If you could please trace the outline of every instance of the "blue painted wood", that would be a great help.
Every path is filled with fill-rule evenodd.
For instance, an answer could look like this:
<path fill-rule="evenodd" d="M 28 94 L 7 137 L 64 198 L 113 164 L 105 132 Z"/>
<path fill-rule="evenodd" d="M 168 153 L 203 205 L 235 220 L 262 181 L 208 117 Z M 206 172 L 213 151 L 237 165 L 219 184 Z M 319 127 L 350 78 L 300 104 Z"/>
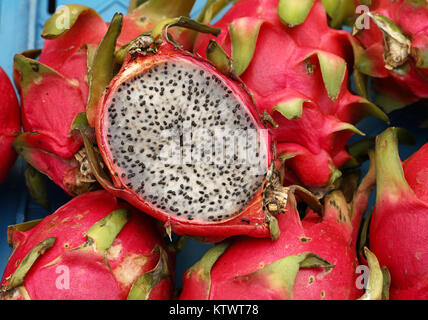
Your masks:
<path fill-rule="evenodd" d="M 9 74 L 11 74 L 13 63 L 13 55 L 27 48 L 29 23 L 28 14 L 30 5 L 30 1 L 0 1 L 0 42 L 1 46 L 0 55 L 0 66 Z"/>

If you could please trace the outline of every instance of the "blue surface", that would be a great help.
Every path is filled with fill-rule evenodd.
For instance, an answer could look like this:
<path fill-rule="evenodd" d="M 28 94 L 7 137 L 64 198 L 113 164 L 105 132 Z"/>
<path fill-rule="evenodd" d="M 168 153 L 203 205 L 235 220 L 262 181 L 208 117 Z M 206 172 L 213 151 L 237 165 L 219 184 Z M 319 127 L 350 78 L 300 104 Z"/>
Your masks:
<path fill-rule="evenodd" d="M 0 50 L 0 66 L 11 75 L 14 54 L 29 49 L 42 47 L 43 43 L 40 34 L 44 23 L 49 16 L 48 9 L 48 0 L 1 0 L 0 5 L 0 42 L 2 50 Z M 26 165 L 21 158 L 15 165 L 7 180 L 0 187 L 0 273 L 4 268 L 11 251 L 7 243 L 6 234 L 7 226 L 44 217 L 50 213 L 35 204 L 31 199 L 26 189 L 23 174 Z M 426 104 L 420 104 L 395 112 L 391 115 L 392 125 L 400 126 L 409 130 L 416 137 L 416 146 L 400 146 L 400 154 L 403 160 L 428 141 L 428 129 L 418 129 L 417 125 L 424 119 L 428 118 L 428 109 Z M 177 257 L 177 285 L 181 286 L 181 276 L 187 268 L 194 264 L 210 246 L 191 241 L 189 241 L 185 248 Z M 58 6 L 70 3 L 79 3 L 91 6 L 99 12 L 105 20 L 110 20 L 116 11 L 126 12 L 128 0 L 103 0 L 81 1 L 77 0 L 71 1 L 57 0 Z M 375 136 L 387 128 L 386 124 L 370 117 L 357 126 L 369 136 Z M 56 209 L 69 200 L 68 196 L 60 189 L 48 181 L 48 187 L 52 208 Z M 192 16 L 196 15 L 204 4 L 206 0 L 198 0 L 192 12 Z M 367 169 L 368 164 L 363 164 L 363 172 Z M 353 137 L 350 142 L 357 141 L 359 137 Z M 373 206 L 374 194 L 369 209 Z"/>

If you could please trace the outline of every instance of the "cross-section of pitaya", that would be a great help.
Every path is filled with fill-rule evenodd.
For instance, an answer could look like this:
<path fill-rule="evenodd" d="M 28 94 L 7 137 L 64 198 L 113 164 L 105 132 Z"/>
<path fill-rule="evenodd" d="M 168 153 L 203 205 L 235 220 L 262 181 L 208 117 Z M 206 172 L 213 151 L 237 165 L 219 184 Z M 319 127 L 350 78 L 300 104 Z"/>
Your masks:
<path fill-rule="evenodd" d="M 355 247 L 362 215 L 367 207 L 368 197 L 374 185 L 374 172 L 373 166 L 357 190 L 351 192 L 351 200 L 346 200 L 349 194 L 338 190 L 326 196 L 323 207 L 313 195 L 301 188 L 293 186 L 285 188 L 288 192 L 287 212 L 278 216 L 278 221 L 281 234 L 278 240 L 273 242 L 267 239 L 251 239 L 243 237 L 222 243 L 207 252 L 204 257 L 183 275 L 183 289 L 179 299 L 241 300 L 300 299 L 341 299 L 357 299 L 363 294 L 363 288 L 356 272 L 357 260 Z M 382 299 L 383 276 L 376 258 L 366 250 L 366 256 L 369 261 L 370 271 L 369 289 L 362 299 Z M 310 206 L 320 213 L 308 209 L 304 218 L 300 218 L 297 208 L 296 196 L 307 201 Z M 346 187 L 357 184 L 357 179 L 352 184 L 347 183 Z"/>
<path fill-rule="evenodd" d="M 169 38 L 167 30 L 172 25 L 200 28 L 207 28 L 183 17 L 172 21 L 167 21 L 154 29 L 152 35 L 143 36 L 132 46 L 120 72 L 112 80 L 98 106 L 95 125 L 98 147 L 112 180 L 104 177 L 102 172 L 97 175 L 103 187 L 129 202 L 141 210 L 164 222 L 166 227 L 179 234 L 200 236 L 211 241 L 238 234 L 243 234 L 259 237 L 269 237 L 275 219 L 270 215 L 281 211 L 285 206 L 284 194 L 268 194 L 269 187 L 275 190 L 279 183 L 275 184 L 269 178 L 276 173 L 273 157 L 270 135 L 263 125 L 248 93 L 242 83 L 223 74 L 210 63 L 181 49 L 175 41 Z M 217 30 L 208 28 L 212 33 Z M 93 167 L 94 172 L 100 171 Z"/>
<path fill-rule="evenodd" d="M 2 183 L 8 174 L 18 156 L 12 147 L 12 143 L 16 136 L 21 130 L 20 123 L 21 125 L 18 101 L 12 84 L 9 78 L 2 68 L 0 68 L 0 151 L 2 155 L 2 159 L 0 163 L 0 183 Z"/>
<path fill-rule="evenodd" d="M 370 10 L 358 19 L 355 25 L 354 32 L 360 41 L 365 50 L 356 55 L 356 69 L 361 73 L 373 77 L 373 88 L 376 92 L 376 103 L 380 105 L 388 112 L 400 108 L 424 98 L 428 98 L 428 5 L 426 1 L 401 0 L 397 1 L 383 0 L 373 0 L 368 8 Z"/>
<path fill-rule="evenodd" d="M 5 269 L 1 284 L 0 295 L 1 299 L 62 300 L 90 300 L 149 299 L 153 300 L 170 299 L 172 294 L 172 275 L 165 247 L 154 223 L 151 219 L 115 198 L 106 191 L 98 191 L 78 196 L 51 215 L 42 220 L 9 227 L 8 239 L 14 250 Z"/>
<path fill-rule="evenodd" d="M 371 249 L 379 259 L 380 264 L 386 266 L 391 274 L 391 288 L 390 295 L 391 299 L 428 299 L 428 251 L 427 247 L 428 235 L 428 199 L 427 195 L 428 181 L 428 170 L 426 165 L 428 158 L 428 145 L 424 146 L 402 164 L 399 157 L 396 133 L 395 128 L 391 128 L 377 137 L 376 146 L 376 163 L 377 189 L 376 206 L 371 219 L 369 238 Z"/>
<path fill-rule="evenodd" d="M 351 158 L 346 149 L 348 139 L 356 132 L 362 134 L 353 125 L 367 115 L 374 115 L 387 121 L 386 116 L 375 106 L 362 97 L 351 94 L 348 90 L 348 77 L 347 64 L 352 63 L 349 40 L 350 36 L 347 32 L 330 28 L 327 23 L 327 15 L 321 1 L 249 0 L 239 0 L 214 27 L 220 28 L 223 32 L 214 40 L 219 43 L 232 59 L 234 69 L 252 93 L 260 113 L 271 118 L 273 136 L 278 143 L 278 155 L 284 159 L 288 171 L 285 176 L 291 184 L 298 183 L 310 187 L 318 187 L 331 184 L 341 175 L 339 168 Z M 212 36 L 206 35 L 199 35 L 194 51 L 205 57 Z"/>

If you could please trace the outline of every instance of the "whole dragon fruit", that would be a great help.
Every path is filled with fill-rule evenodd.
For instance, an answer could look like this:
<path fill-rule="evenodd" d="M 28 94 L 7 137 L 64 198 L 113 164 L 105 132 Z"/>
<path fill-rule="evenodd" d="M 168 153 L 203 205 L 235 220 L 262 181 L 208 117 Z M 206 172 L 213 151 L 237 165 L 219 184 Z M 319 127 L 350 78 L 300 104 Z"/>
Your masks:
<path fill-rule="evenodd" d="M 172 292 L 172 277 L 167 255 L 162 241 L 151 218 L 145 216 L 128 205 L 119 201 L 104 190 L 78 196 L 49 216 L 41 221 L 29 222 L 8 228 L 8 239 L 14 250 L 5 269 L 1 284 L 0 297 L 4 299 L 58 300 L 87 300 L 150 299 L 154 300 L 170 299 Z"/>
<path fill-rule="evenodd" d="M 0 143 L 0 151 L 2 155 L 2 160 L 0 163 L 0 183 L 2 183 L 8 174 L 18 156 L 12 147 L 12 143 L 16 136 L 21 131 L 20 122 L 20 117 L 18 101 L 13 87 L 7 75 L 1 67 L 0 69 Z"/>
<path fill-rule="evenodd" d="M 345 200 L 350 195 L 337 190 L 325 197 L 324 208 L 312 194 L 299 187 L 293 186 L 285 188 L 288 192 L 287 212 L 278 216 L 279 227 L 282 231 L 278 240 L 241 238 L 219 244 L 207 252 L 204 257 L 186 272 L 183 277 L 183 288 L 179 299 L 241 300 L 300 299 L 358 299 L 363 293 L 363 286 L 359 287 L 358 275 L 355 270 L 358 263 L 356 255 L 356 242 L 362 215 L 367 207 L 368 197 L 374 185 L 374 172 L 372 168 L 357 190 L 351 196 L 352 200 Z M 369 262 L 370 270 L 369 288 L 361 299 L 378 299 L 382 298 L 383 276 L 376 259 L 367 249 L 366 256 Z M 316 210 L 308 209 L 304 218 L 300 218 L 297 206 L 296 196 L 307 201 L 308 205 Z"/>
<path fill-rule="evenodd" d="M 380 264 L 386 266 L 391 274 L 391 286 L 390 295 L 391 299 L 428 299 L 428 252 L 426 244 L 428 240 L 427 228 L 428 224 L 428 170 L 426 165 L 428 157 L 428 144 L 425 145 L 402 164 L 399 156 L 395 128 L 389 128 L 376 139 L 376 165 L 377 189 L 376 206 L 371 219 L 369 237 L 370 247 L 379 259 Z"/>
<path fill-rule="evenodd" d="M 219 31 L 182 17 L 172 21 L 168 20 L 156 27 L 151 35 L 143 35 L 130 48 L 122 68 L 110 83 L 99 103 L 96 115 L 95 129 L 98 147 L 103 161 L 91 150 L 93 146 L 87 138 L 85 144 L 91 167 L 101 185 L 116 196 L 125 200 L 141 210 L 164 222 L 167 230 L 180 234 L 202 237 L 207 241 L 216 241 L 233 235 L 242 234 L 258 237 L 277 237 L 273 215 L 285 208 L 285 195 L 279 191 L 280 185 L 270 177 L 277 171 L 274 161 L 270 135 L 259 118 L 250 96 L 240 81 L 224 74 L 207 61 L 181 49 L 176 40 L 170 38 L 169 29 L 173 26 L 192 28 L 214 33 Z M 102 171 L 102 164 L 109 172 Z"/>
<path fill-rule="evenodd" d="M 286 174 L 290 184 L 302 184 L 308 187 L 319 187 L 331 184 L 341 175 L 339 168 L 351 158 L 346 149 L 347 141 L 354 132 L 363 134 L 352 125 L 367 115 L 374 115 L 385 120 L 386 116 L 375 106 L 362 97 L 353 95 L 348 90 L 347 64 L 351 63 L 349 34 L 344 31 L 334 30 L 328 26 L 326 13 L 321 1 L 239 0 L 214 27 L 223 30 L 216 40 L 233 60 L 234 70 L 253 94 L 259 113 L 271 121 L 274 139 L 278 142 L 277 151 L 289 170 Z M 208 35 L 199 35 L 195 45 L 195 52 L 205 57 L 212 37 Z"/>
<path fill-rule="evenodd" d="M 82 5 L 69 5 L 60 7 L 54 15 L 46 22 L 42 35 L 46 40 L 39 59 L 35 60 L 40 51 L 34 50 L 15 55 L 15 81 L 21 93 L 21 104 L 24 133 L 15 142 L 15 148 L 34 168 L 47 175 L 70 195 L 74 196 L 92 190 L 96 187 L 96 181 L 90 172 L 80 135 L 73 134 L 72 125 L 77 115 L 86 111 L 88 105 L 94 104 L 97 90 L 96 84 L 99 78 L 111 77 L 116 67 L 111 56 L 109 60 L 100 54 L 106 46 L 118 47 L 133 39 L 162 19 L 189 12 L 193 4 L 194 0 L 170 1 L 152 1 L 145 2 L 123 18 L 121 15 L 115 15 L 111 24 L 107 24 L 93 9 Z M 99 64 L 103 66 L 103 71 L 99 72 Z M 163 4 L 162 11 L 158 7 Z"/>
<path fill-rule="evenodd" d="M 39 52 L 32 51 L 16 55 L 14 59 L 15 75 L 15 81 L 21 95 L 22 118 L 24 133 L 15 140 L 14 146 L 20 155 L 36 169 L 47 175 L 70 195 L 76 195 L 90 190 L 95 181 L 84 169 L 84 157 L 81 137 L 70 134 L 70 128 L 77 114 L 85 111 L 89 90 L 87 80 L 88 66 L 89 60 L 98 44 L 103 38 L 107 30 L 106 24 L 95 11 L 87 7 L 79 5 L 71 5 L 66 7 L 71 15 L 69 25 L 59 29 L 57 23 L 64 11 L 59 11 L 46 22 L 42 35 L 46 40 L 39 59 L 34 60 Z"/>
<path fill-rule="evenodd" d="M 388 0 L 373 0 L 368 8 L 371 10 L 358 19 L 354 29 L 355 33 L 365 50 L 356 54 L 356 69 L 361 73 L 373 77 L 373 88 L 376 93 L 376 103 L 380 105 L 388 112 L 400 108 L 424 98 L 428 98 L 428 5 L 427 1 L 409 0 L 392 1 Z"/>

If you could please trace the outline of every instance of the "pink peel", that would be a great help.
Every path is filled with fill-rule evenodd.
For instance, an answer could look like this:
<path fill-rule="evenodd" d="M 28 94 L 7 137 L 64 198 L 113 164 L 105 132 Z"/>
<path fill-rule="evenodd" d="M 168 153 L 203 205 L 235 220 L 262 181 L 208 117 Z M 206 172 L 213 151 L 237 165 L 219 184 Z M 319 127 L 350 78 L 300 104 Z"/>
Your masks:
<path fill-rule="evenodd" d="M 0 124 L 1 122 L 0 131 L 0 150 L 3 156 L 0 167 L 0 183 L 2 183 L 5 179 L 13 165 L 17 157 L 16 153 L 12 147 L 12 143 L 16 135 L 21 131 L 20 124 L 20 115 L 18 101 L 14 89 L 10 80 L 2 68 L 0 68 Z"/>
<path fill-rule="evenodd" d="M 25 226 L 12 226 L 9 230 L 9 238 L 14 251 L 5 270 L 2 281 L 1 298 L 47 300 L 58 300 L 127 299 L 132 293 L 134 284 L 140 277 L 154 269 L 161 258 L 160 253 L 166 250 L 153 221 L 104 191 L 97 191 L 77 197 L 28 230 Z M 36 244 L 42 243 L 44 239 L 55 239 L 34 262 L 25 274 L 21 275 L 22 281 L 17 283 L 18 287 L 10 287 L 12 279 L 16 279 L 18 267 L 25 263 L 25 258 Z M 162 277 L 153 287 L 147 287 L 150 299 L 170 299 L 172 292 L 172 280 L 168 270 L 168 275 Z M 98 237 L 106 224 L 109 228 L 107 238 Z M 106 239 L 112 242 L 103 247 Z"/>
<path fill-rule="evenodd" d="M 428 238 L 426 228 L 428 221 L 428 207 L 424 190 L 426 186 L 426 178 L 425 166 L 427 154 L 425 146 L 404 162 L 403 168 L 398 153 L 397 139 L 394 127 L 390 128 L 377 137 L 376 150 L 377 192 L 376 205 L 370 224 L 370 247 L 379 259 L 380 264 L 386 266 L 391 274 L 391 299 L 427 299 L 426 275 L 428 256 L 425 244 Z"/>

